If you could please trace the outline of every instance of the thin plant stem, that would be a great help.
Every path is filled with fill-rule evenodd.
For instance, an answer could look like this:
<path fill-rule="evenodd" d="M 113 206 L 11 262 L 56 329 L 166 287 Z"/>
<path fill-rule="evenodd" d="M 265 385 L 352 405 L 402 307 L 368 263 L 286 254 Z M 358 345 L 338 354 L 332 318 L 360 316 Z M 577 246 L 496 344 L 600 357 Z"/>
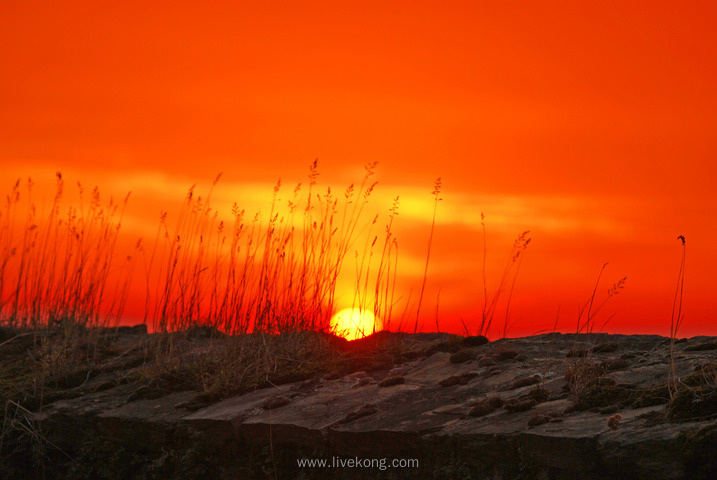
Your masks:
<path fill-rule="evenodd" d="M 681 241 L 682 251 L 682 257 L 678 276 L 677 285 L 672 310 L 670 330 L 670 345 L 669 360 L 668 383 L 668 389 L 671 401 L 673 401 L 677 392 L 679 380 L 677 377 L 674 356 L 674 347 L 676 340 L 678 331 L 684 318 L 682 311 L 685 272 L 686 250 L 686 243 L 684 235 L 679 235 L 677 238 Z"/>
<path fill-rule="evenodd" d="M 418 332 L 418 325 L 421 307 L 426 284 L 427 280 L 429 263 L 436 218 L 438 202 L 443 199 L 439 197 L 441 189 L 441 179 L 439 176 L 435 181 L 433 193 L 434 197 L 434 206 L 431 227 L 428 243 L 426 259 L 421 289 L 419 296 L 414 327 L 414 333 Z"/>

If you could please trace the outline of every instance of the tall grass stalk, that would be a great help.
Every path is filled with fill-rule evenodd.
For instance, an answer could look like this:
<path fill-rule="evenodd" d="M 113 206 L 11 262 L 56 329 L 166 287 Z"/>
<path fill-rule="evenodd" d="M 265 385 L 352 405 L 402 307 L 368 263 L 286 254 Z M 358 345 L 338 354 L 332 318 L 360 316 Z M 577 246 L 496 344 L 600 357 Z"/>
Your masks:
<path fill-rule="evenodd" d="M 678 388 L 679 380 L 677 377 L 674 359 L 674 347 L 678 331 L 684 318 L 682 311 L 684 285 L 686 250 L 686 243 L 684 235 L 679 235 L 677 238 L 681 241 L 682 251 L 682 256 L 679 270 L 676 289 L 671 316 L 670 335 L 669 369 L 668 372 L 668 389 L 671 401 L 673 400 Z"/>
<path fill-rule="evenodd" d="M 530 231 L 526 231 L 518 237 L 514 243 L 513 250 L 513 254 L 511 263 L 514 264 L 517 262 L 511 283 L 511 285 L 507 300 L 505 318 L 502 337 L 506 339 L 509 328 L 510 307 L 518 276 L 522 263 L 524 257 L 524 253 L 531 241 L 531 238 L 525 238 Z"/>
<path fill-rule="evenodd" d="M 483 237 L 483 246 L 482 269 L 482 275 L 484 299 L 481 317 L 482 321 L 478 334 L 483 333 L 487 317 L 488 300 L 486 267 L 487 255 L 487 236 L 485 222 L 485 216 L 484 212 L 481 212 L 481 225 Z"/>
<path fill-rule="evenodd" d="M 428 274 L 428 268 L 435 225 L 438 203 L 443 199 L 439 197 L 441 189 L 441 179 L 439 176 L 435 181 L 433 193 L 434 197 L 434 206 L 431 227 L 428 243 L 426 259 L 421 289 L 419 296 L 414 327 L 414 333 L 418 332 L 418 323 Z"/>

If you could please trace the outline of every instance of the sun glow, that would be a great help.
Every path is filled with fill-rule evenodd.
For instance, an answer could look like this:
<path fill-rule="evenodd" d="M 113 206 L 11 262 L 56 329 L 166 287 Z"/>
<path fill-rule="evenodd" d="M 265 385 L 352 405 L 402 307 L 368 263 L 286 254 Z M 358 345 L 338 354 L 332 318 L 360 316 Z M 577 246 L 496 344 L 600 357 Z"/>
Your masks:
<path fill-rule="evenodd" d="M 341 310 L 334 315 L 331 320 L 331 326 L 333 331 L 338 335 L 350 340 L 354 340 L 372 334 L 374 330 L 375 318 L 371 312 L 355 308 L 348 308 Z"/>

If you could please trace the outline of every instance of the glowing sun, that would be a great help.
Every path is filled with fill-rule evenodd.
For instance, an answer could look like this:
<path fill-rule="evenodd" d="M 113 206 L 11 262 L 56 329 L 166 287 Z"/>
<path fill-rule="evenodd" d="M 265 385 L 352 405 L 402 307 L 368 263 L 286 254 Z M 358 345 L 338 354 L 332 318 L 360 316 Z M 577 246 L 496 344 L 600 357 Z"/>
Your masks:
<path fill-rule="evenodd" d="M 331 327 L 336 334 L 342 336 L 348 340 L 354 340 L 372 334 L 374 330 L 375 318 L 371 312 L 355 308 L 349 308 L 338 311 L 331 319 Z"/>

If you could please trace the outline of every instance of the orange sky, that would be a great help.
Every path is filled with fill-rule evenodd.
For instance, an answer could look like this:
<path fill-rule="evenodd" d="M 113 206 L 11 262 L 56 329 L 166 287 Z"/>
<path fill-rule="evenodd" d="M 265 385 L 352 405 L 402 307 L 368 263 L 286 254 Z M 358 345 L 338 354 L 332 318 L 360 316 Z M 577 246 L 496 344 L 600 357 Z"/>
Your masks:
<path fill-rule="evenodd" d="M 615 312 L 607 331 L 669 334 L 670 313 L 681 255 L 677 234 L 687 237 L 684 335 L 717 334 L 715 227 L 717 178 L 717 47 L 715 2 L 602 1 L 598 2 L 388 2 L 384 1 L 334 2 L 154 2 L 122 1 L 0 2 L 0 159 L 3 195 L 20 175 L 47 182 L 49 202 L 54 171 L 117 196 L 133 191 L 123 231 L 126 246 L 155 234 L 160 209 L 177 215 L 186 189 L 196 182 L 205 191 L 218 172 L 224 172 L 213 205 L 228 212 L 233 201 L 266 208 L 278 176 L 289 186 L 305 179 L 310 161 L 319 158 L 322 183 L 342 191 L 348 183 L 360 180 L 365 162 L 378 161 L 373 209 L 386 213 L 397 194 L 402 199 L 397 224 L 402 288 L 420 290 L 431 218 L 433 181 L 441 175 L 443 184 L 424 303 L 426 329 L 432 328 L 439 288 L 441 329 L 461 332 L 459 317 L 472 325 L 482 304 L 480 212 L 485 212 L 488 235 L 488 286 L 495 289 L 515 236 L 530 229 L 532 240 L 521 269 L 511 307 L 514 336 L 552 327 L 559 306 L 561 331 L 574 329 L 578 306 L 589 296 L 602 263 L 609 262 L 600 292 L 627 275 L 626 289 L 606 306 L 603 321 Z"/>

